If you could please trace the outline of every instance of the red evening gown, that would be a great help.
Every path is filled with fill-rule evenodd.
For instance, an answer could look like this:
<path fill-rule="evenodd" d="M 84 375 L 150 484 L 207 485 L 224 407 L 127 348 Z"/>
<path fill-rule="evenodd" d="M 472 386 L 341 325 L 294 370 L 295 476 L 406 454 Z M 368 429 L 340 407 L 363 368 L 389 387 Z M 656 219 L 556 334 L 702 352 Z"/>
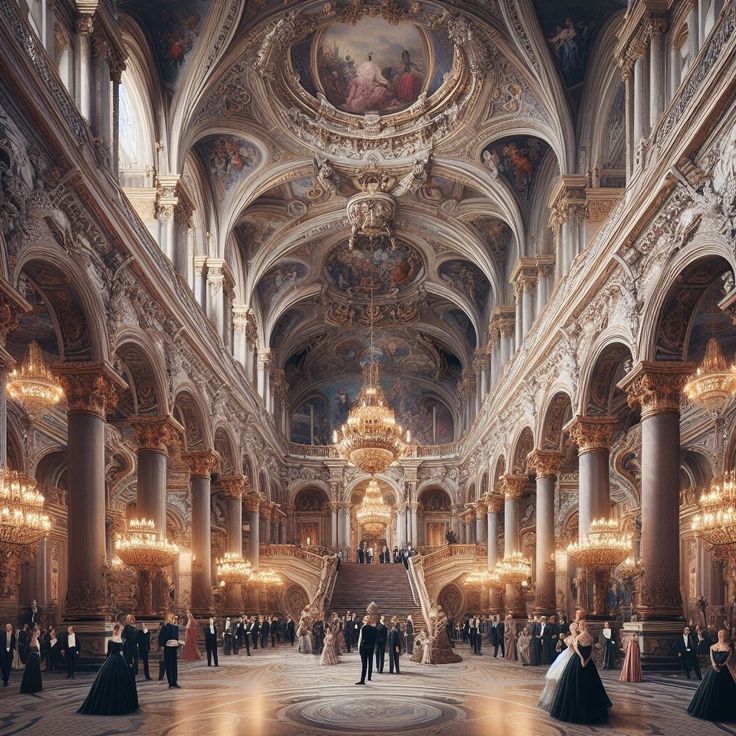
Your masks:
<path fill-rule="evenodd" d="M 186 627 L 186 639 L 179 659 L 182 661 L 195 661 L 201 659 L 201 655 L 198 649 L 196 640 L 197 634 L 197 627 L 195 619 L 190 615 Z"/>

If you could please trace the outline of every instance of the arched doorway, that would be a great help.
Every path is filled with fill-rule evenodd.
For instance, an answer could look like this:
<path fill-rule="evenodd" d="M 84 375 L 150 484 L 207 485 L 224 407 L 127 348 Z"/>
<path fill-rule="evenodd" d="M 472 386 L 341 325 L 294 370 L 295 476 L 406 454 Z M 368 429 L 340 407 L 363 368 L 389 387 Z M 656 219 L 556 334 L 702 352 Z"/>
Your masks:
<path fill-rule="evenodd" d="M 422 491 L 419 497 L 419 535 L 418 544 L 425 546 L 441 546 L 445 544 L 445 535 L 450 527 L 451 500 L 448 494 L 443 488 L 433 487 Z"/>
<path fill-rule="evenodd" d="M 295 527 L 296 536 L 301 546 L 327 546 L 331 543 L 330 536 L 330 519 L 329 500 L 324 490 L 314 486 L 310 486 L 300 490 L 297 494 L 294 501 Z"/>
<path fill-rule="evenodd" d="M 391 507 L 391 516 L 388 524 L 381 524 L 373 523 L 363 524 L 359 522 L 356 514 L 363 500 L 369 480 L 365 480 L 358 484 L 354 489 L 351 496 L 351 535 L 352 549 L 357 549 L 363 542 L 367 548 L 372 546 L 374 550 L 374 562 L 378 562 L 380 553 L 384 545 L 391 551 L 397 545 L 396 522 L 397 517 L 395 496 L 390 486 L 382 480 L 376 480 L 382 492 L 384 502 Z"/>

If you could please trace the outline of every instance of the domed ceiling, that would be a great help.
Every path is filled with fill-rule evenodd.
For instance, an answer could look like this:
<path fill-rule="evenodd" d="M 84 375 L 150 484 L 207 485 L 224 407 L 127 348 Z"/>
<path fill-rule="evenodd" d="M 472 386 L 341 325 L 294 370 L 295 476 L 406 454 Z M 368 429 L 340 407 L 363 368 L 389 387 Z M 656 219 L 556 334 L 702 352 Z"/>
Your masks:
<path fill-rule="evenodd" d="M 626 3 L 607 0 L 593 11 L 590 3 L 533 1 L 538 17 L 529 14 L 530 3 L 426 0 L 227 0 L 163 0 L 155 5 L 139 0 L 120 0 L 121 17 L 149 67 L 153 60 L 167 93 L 165 120 L 174 121 L 169 139 L 155 131 L 155 141 L 176 171 L 179 166 L 207 241 L 195 250 L 227 261 L 232 275 L 232 303 L 248 307 L 251 348 L 271 351 L 272 367 L 286 374 L 292 440 L 322 443 L 357 393 L 363 366 L 369 357 L 368 323 L 375 322 L 374 358 L 382 365 L 384 386 L 404 423 L 421 442 L 445 442 L 457 437 L 462 414 L 457 385 L 488 351 L 489 321 L 495 306 L 514 304 L 511 276 L 519 258 L 532 259 L 554 253 L 546 206 L 557 175 L 573 171 L 575 115 L 596 39 L 605 33 L 606 22 Z M 610 130 L 619 131 L 619 109 L 610 112 Z M 619 138 L 608 144 L 613 162 Z M 363 226 L 381 234 L 366 239 Z"/>

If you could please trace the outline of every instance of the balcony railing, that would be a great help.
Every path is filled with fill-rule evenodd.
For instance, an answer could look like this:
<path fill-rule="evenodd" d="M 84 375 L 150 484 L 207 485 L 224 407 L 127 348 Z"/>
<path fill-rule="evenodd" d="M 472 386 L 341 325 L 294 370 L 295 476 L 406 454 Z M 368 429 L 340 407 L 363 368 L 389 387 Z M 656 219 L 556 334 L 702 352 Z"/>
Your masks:
<path fill-rule="evenodd" d="M 487 559 L 487 546 L 482 544 L 452 544 L 440 548 L 423 556 L 423 566 L 425 571 L 449 559 L 457 558 L 476 561 Z"/>

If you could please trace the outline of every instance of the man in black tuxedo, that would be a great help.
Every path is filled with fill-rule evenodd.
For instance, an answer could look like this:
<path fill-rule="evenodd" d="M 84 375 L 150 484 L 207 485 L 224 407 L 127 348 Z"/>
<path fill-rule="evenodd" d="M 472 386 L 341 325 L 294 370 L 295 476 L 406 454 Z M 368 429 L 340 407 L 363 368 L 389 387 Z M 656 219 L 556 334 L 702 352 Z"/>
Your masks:
<path fill-rule="evenodd" d="M 268 642 L 271 624 L 269 618 L 265 616 L 260 629 L 260 634 L 261 648 L 266 649 L 268 645 Z"/>
<path fill-rule="evenodd" d="M 697 643 L 694 636 L 692 635 L 690 627 L 686 626 L 681 637 L 678 638 L 677 651 L 678 656 L 681 660 L 681 665 L 686 674 L 688 681 L 690 678 L 690 673 L 692 669 L 699 680 L 702 679 L 700 668 L 697 656 Z"/>
<path fill-rule="evenodd" d="M 67 679 L 74 679 L 75 675 L 75 669 L 76 659 L 80 650 L 80 644 L 79 639 L 74 630 L 74 627 L 70 625 L 67 629 L 67 632 L 62 639 L 61 644 L 61 655 L 66 659 Z"/>
<path fill-rule="evenodd" d="M 293 646 L 295 639 L 295 625 L 293 619 L 289 616 L 286 623 L 286 634 L 291 646 Z M 347 634 L 346 636 L 346 645 L 347 643 Z M 349 645 L 348 650 L 349 652 Z"/>
<path fill-rule="evenodd" d="M 376 669 L 377 673 L 383 673 L 384 668 L 386 647 L 387 643 L 388 631 L 385 622 L 385 616 L 382 615 L 376 627 L 377 634 L 376 637 L 375 651 Z"/>
<path fill-rule="evenodd" d="M 355 685 L 365 685 L 367 676 L 368 681 L 371 681 L 373 656 L 375 649 L 377 634 L 377 628 L 369 622 L 367 615 L 363 620 L 361 629 L 360 630 L 358 647 L 361 659 L 361 679 Z"/>
<path fill-rule="evenodd" d="M 242 646 L 244 638 L 244 624 L 241 616 L 237 619 L 233 620 L 231 624 L 231 630 L 232 634 L 231 641 L 231 646 L 233 654 L 236 655 L 239 653 L 240 646 Z"/>
<path fill-rule="evenodd" d="M 210 616 L 208 625 L 205 626 L 205 643 L 207 659 L 207 666 L 212 667 L 212 659 L 214 659 L 214 666 L 218 668 L 217 637 L 217 627 L 214 618 Z"/>
<path fill-rule="evenodd" d="M 399 658 L 401 653 L 402 639 L 402 635 L 400 625 L 398 620 L 395 616 L 392 620 L 393 627 L 388 633 L 387 639 L 389 655 L 389 672 L 392 673 L 400 674 L 399 665 Z"/>
<path fill-rule="evenodd" d="M 238 630 L 241 637 L 241 646 L 245 646 L 247 656 L 251 656 L 251 637 L 248 630 L 251 621 L 247 617 L 241 616 L 240 618 Z"/>
<path fill-rule="evenodd" d="M 34 599 L 32 603 L 25 622 L 28 623 L 30 629 L 32 630 L 34 626 L 38 625 L 40 626 L 41 621 L 43 612 L 42 608 L 38 606 L 37 601 Z"/>
<path fill-rule="evenodd" d="M 497 634 L 497 638 L 496 643 L 494 646 L 494 658 L 497 657 L 498 650 L 500 647 L 502 659 L 505 657 L 505 644 L 504 640 L 505 632 L 505 624 L 503 620 L 499 620 L 500 616 L 496 616 L 497 622 L 496 628 Z"/>
<path fill-rule="evenodd" d="M 365 560 L 365 552 L 362 544 L 358 547 L 357 554 L 357 560 L 359 564 L 364 564 Z"/>
<path fill-rule="evenodd" d="M 7 687 L 9 683 L 9 678 L 15 645 L 16 639 L 12 624 L 7 623 L 2 631 L 0 631 L 0 670 L 2 674 L 3 687 Z"/>
<path fill-rule="evenodd" d="M 175 615 L 170 615 L 167 622 L 162 628 L 159 633 L 158 644 L 163 649 L 164 655 L 164 665 L 169 687 L 180 688 L 178 681 L 177 652 L 179 631 Z"/>
<path fill-rule="evenodd" d="M 259 617 L 254 615 L 252 625 L 250 631 L 252 643 L 252 647 L 254 650 L 258 648 L 259 630 L 260 630 L 259 623 Z"/>
<path fill-rule="evenodd" d="M 276 647 L 277 640 L 280 641 L 279 632 L 279 621 L 277 617 L 272 617 L 271 622 L 270 633 L 271 647 L 274 648 Z"/>
<path fill-rule="evenodd" d="M 543 665 L 551 665 L 557 656 L 556 647 L 559 640 L 559 627 L 555 615 L 551 615 L 547 623 L 544 625 L 542 633 L 542 656 L 541 660 Z"/>
<path fill-rule="evenodd" d="M 414 625 L 413 620 L 411 615 L 408 615 L 406 620 L 405 627 L 405 650 L 410 657 L 413 653 L 414 645 Z"/>
<path fill-rule="evenodd" d="M 138 651 L 137 640 L 138 632 L 134 625 L 135 621 L 135 617 L 129 614 L 126 618 L 122 633 L 122 637 L 124 641 L 123 654 L 134 675 L 138 674 Z"/>
<path fill-rule="evenodd" d="M 142 627 L 137 633 L 138 656 L 142 664 L 143 668 L 144 676 L 146 680 L 151 680 L 149 668 L 149 654 L 151 647 L 151 632 L 144 623 Z"/>

